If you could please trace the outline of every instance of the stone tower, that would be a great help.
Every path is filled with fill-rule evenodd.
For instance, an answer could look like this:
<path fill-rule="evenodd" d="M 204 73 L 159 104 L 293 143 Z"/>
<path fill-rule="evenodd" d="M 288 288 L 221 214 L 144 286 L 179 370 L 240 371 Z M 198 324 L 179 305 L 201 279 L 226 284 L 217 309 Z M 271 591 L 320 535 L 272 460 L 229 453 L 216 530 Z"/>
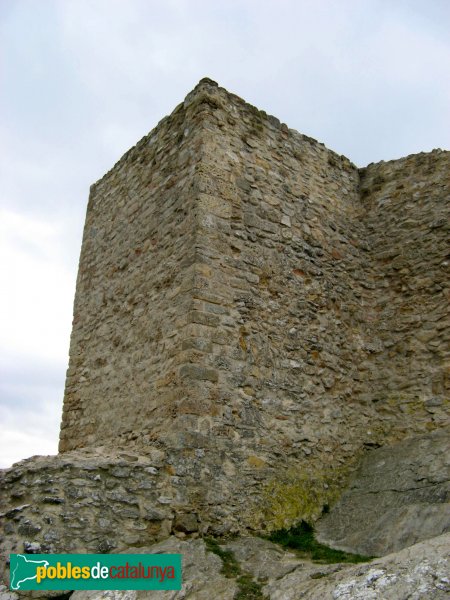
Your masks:
<path fill-rule="evenodd" d="M 204 78 L 175 111 L 141 140 L 91 189 L 79 267 L 59 455 L 29 458 L 0 473 L 0 554 L 27 552 L 61 553 L 112 552 L 144 547 L 174 534 L 180 538 L 277 529 L 305 519 L 314 521 L 342 488 L 344 480 L 365 450 L 419 435 L 367 455 L 377 471 L 359 478 L 331 511 L 328 538 L 325 518 L 320 521 L 325 540 L 353 539 L 355 518 L 344 509 L 357 507 L 364 541 L 389 539 L 392 529 L 401 547 L 449 529 L 444 452 L 449 416 L 448 261 L 447 255 L 450 153 L 437 150 L 358 169 L 350 162 Z M 7 561 L 0 561 L 0 580 L 8 580 Z M 405 543 L 405 522 L 413 523 Z"/>
<path fill-rule="evenodd" d="M 279 510 L 295 518 L 301 510 L 295 498 L 313 480 L 321 490 L 316 505 L 327 502 L 327 493 L 363 449 L 439 427 L 449 417 L 444 370 L 448 367 L 448 344 L 443 323 L 447 313 L 445 263 L 447 219 L 443 218 L 449 198 L 449 152 L 434 151 L 359 169 L 349 161 L 255 108 L 204 78 L 181 104 L 91 188 L 79 268 L 59 451 L 122 449 L 145 455 L 159 451 L 171 480 L 172 504 L 190 507 L 229 528 L 229 523 L 258 527 Z"/>

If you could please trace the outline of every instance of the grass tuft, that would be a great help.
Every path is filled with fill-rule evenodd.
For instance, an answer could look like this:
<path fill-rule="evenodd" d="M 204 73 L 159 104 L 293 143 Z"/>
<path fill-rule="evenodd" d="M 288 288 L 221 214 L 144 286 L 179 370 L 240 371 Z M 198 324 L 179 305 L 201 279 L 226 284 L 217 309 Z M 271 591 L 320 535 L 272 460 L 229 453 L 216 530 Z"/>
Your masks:
<path fill-rule="evenodd" d="M 234 555 L 231 551 L 223 549 L 217 541 L 213 538 L 205 538 L 204 541 L 208 550 L 213 553 L 217 555 L 222 561 L 223 565 L 221 571 L 224 576 L 228 578 L 235 578 L 241 575 L 241 568 Z"/>
<path fill-rule="evenodd" d="M 222 548 L 218 541 L 213 538 L 204 538 L 207 550 L 215 554 L 221 558 L 223 565 L 221 571 L 224 576 L 228 578 L 235 578 L 238 585 L 238 590 L 233 600 L 266 600 L 266 596 L 262 592 L 261 584 L 254 580 L 250 574 L 242 571 L 241 568 L 232 551 L 226 550 Z"/>
<path fill-rule="evenodd" d="M 301 523 L 289 529 L 281 529 L 270 534 L 267 539 L 288 548 L 294 549 L 300 552 L 307 557 L 315 561 L 323 563 L 357 563 L 366 562 L 372 559 L 372 557 L 349 553 L 343 551 L 330 548 L 320 543 L 315 539 L 313 527 L 303 520 Z"/>
<path fill-rule="evenodd" d="M 233 600 L 264 600 L 267 598 L 262 594 L 261 585 L 252 578 L 251 575 L 245 573 L 236 579 L 239 587 L 238 591 Z"/>

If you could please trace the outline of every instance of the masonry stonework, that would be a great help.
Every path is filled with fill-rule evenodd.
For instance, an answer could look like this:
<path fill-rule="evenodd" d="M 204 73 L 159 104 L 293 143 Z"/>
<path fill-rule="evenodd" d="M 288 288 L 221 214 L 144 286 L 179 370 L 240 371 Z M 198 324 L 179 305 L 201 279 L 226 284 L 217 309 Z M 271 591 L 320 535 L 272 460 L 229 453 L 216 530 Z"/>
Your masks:
<path fill-rule="evenodd" d="M 428 154 L 422 153 L 398 160 L 370 165 L 361 171 L 361 201 L 366 210 L 365 221 L 368 242 L 375 275 L 372 304 L 374 324 L 380 351 L 376 352 L 363 375 L 368 382 L 368 400 L 375 403 L 378 415 L 383 422 L 385 433 L 391 430 L 390 415 L 397 412 L 405 422 L 397 424 L 403 434 L 424 428 L 433 429 L 449 419 L 449 289 L 448 284 L 449 260 L 448 249 L 450 186 L 449 152 L 435 151 Z"/>
<path fill-rule="evenodd" d="M 437 151 L 357 169 L 351 162 L 251 106 L 208 80 L 202 80 L 175 111 L 134 147 L 91 190 L 79 269 L 60 451 L 89 447 L 131 448 L 144 454 L 154 448 L 164 451 L 176 477 L 192 476 L 200 504 L 238 512 L 260 493 L 261 481 L 275 483 L 270 493 L 285 507 L 279 473 L 302 472 L 327 479 L 326 473 L 344 470 L 362 449 L 438 427 L 449 417 L 444 375 L 448 362 L 445 241 L 449 229 L 444 210 L 449 197 L 449 153 Z"/>
<path fill-rule="evenodd" d="M 447 255 L 450 153 L 438 150 L 361 168 L 205 79 L 181 103 L 91 188 L 79 268 L 70 353 L 58 458 L 24 462 L 2 476 L 8 531 L 1 550 L 17 552 L 22 533 L 40 539 L 46 552 L 117 551 L 131 544 L 141 545 L 176 532 L 197 535 L 279 527 L 305 518 L 316 519 L 365 450 L 444 427 L 449 422 L 448 263 Z M 31 488 L 46 508 L 41 514 L 30 495 Z"/>

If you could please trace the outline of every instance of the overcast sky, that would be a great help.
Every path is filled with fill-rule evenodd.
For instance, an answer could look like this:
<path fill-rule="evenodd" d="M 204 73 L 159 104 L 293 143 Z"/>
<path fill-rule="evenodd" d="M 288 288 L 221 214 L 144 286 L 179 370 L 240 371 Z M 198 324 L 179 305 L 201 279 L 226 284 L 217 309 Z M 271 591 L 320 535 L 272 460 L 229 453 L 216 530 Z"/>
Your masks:
<path fill-rule="evenodd" d="M 0 0 L 0 233 L 2 291 L 0 295 L 1 334 L 0 343 L 0 468 L 30 455 L 56 453 L 68 351 L 76 273 L 89 187 L 164 116 L 169 113 L 205 75 L 262 109 L 361 165 L 450 145 L 450 1 L 439 0 Z"/>

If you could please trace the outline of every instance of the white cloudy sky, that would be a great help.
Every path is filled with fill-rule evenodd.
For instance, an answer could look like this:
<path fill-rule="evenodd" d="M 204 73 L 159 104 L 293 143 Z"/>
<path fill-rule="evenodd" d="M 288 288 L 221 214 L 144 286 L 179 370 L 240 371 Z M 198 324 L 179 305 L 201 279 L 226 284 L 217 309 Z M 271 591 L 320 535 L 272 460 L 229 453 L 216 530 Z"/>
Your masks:
<path fill-rule="evenodd" d="M 201 78 L 208 75 L 233 92 L 353 160 L 358 165 L 440 147 L 449 149 L 450 127 L 450 2 L 446 0 L 0 0 L 0 262 L 2 287 L 0 297 L 0 467 L 31 455 L 56 452 L 69 340 L 76 271 L 89 185 L 101 176 L 129 148 L 182 100 Z"/>

